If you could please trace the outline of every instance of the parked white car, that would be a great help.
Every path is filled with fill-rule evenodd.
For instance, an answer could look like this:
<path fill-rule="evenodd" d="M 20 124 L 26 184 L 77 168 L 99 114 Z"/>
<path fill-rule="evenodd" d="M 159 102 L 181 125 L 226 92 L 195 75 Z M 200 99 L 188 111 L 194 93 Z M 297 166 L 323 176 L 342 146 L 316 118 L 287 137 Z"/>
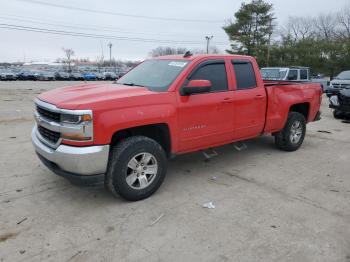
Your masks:
<path fill-rule="evenodd" d="M 117 78 L 117 77 L 116 73 L 112 72 L 104 72 L 103 75 L 104 75 L 104 79 L 107 80 L 116 80 Z"/>
<path fill-rule="evenodd" d="M 16 80 L 17 78 L 16 74 L 12 72 L 8 71 L 0 71 L 0 80 Z"/>

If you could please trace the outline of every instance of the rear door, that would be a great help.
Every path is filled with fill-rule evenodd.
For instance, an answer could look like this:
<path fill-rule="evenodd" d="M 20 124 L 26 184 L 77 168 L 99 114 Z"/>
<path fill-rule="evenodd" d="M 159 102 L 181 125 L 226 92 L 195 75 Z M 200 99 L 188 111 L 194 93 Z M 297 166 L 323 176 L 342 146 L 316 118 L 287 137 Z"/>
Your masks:
<path fill-rule="evenodd" d="M 236 140 L 248 138 L 257 136 L 262 133 L 265 124 L 265 120 L 267 100 L 265 88 L 262 81 L 259 82 L 256 77 L 257 73 L 252 64 L 250 60 L 233 60 L 232 63 L 233 76 L 236 89 L 233 96 L 234 128 L 234 139 Z"/>
<path fill-rule="evenodd" d="M 207 93 L 198 94 L 187 96 L 181 96 L 178 91 L 178 104 L 179 142 L 179 149 L 183 152 L 201 149 L 230 141 L 233 136 L 233 123 L 232 102 L 233 91 L 229 90 L 228 79 L 225 61 L 223 58 L 218 60 L 208 60 L 199 64 L 189 75 L 185 83 L 191 80 L 207 80 L 211 81 L 212 85 L 211 91 Z"/>

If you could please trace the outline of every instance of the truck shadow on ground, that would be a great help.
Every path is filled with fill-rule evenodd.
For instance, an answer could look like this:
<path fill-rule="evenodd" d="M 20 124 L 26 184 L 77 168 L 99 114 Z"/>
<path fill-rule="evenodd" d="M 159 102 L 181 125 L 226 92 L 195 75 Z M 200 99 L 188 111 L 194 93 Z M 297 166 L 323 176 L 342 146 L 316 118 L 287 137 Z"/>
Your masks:
<path fill-rule="evenodd" d="M 259 158 L 262 154 L 267 155 L 278 154 L 281 152 L 274 146 L 274 139 L 270 136 L 264 136 L 243 142 L 247 145 L 247 149 L 241 151 L 237 151 L 232 144 L 216 148 L 214 149 L 219 155 L 209 160 L 200 152 L 197 152 L 178 156 L 174 159 L 169 160 L 168 165 L 168 173 L 163 185 L 158 192 L 158 194 L 162 194 L 162 189 L 165 183 L 167 189 L 171 188 L 173 184 L 181 178 L 181 175 L 186 175 L 193 174 L 193 171 L 203 168 L 216 168 L 219 170 L 226 171 L 221 167 L 228 164 L 233 167 L 238 165 L 254 165 L 254 158 Z M 95 186 L 91 187 L 87 186 L 82 186 L 72 185 L 74 191 L 76 191 L 77 195 L 81 195 L 86 200 L 88 198 L 92 199 L 96 198 L 103 199 L 103 201 L 98 201 L 102 204 L 112 203 L 116 204 L 128 203 L 128 202 L 119 197 L 113 197 L 103 185 Z M 81 201 L 80 196 L 72 200 L 75 201 Z"/>
<path fill-rule="evenodd" d="M 291 154 L 278 150 L 275 146 L 273 137 L 269 136 L 263 136 L 250 140 L 244 142 L 248 148 L 241 151 L 237 151 L 233 144 L 223 146 L 214 149 L 219 155 L 209 160 L 200 152 L 197 152 L 178 156 L 174 159 L 169 160 L 168 165 L 168 172 L 163 184 L 155 195 L 160 195 L 171 189 L 172 187 L 176 187 L 176 183 L 180 183 L 179 180 L 183 176 L 195 176 L 200 179 L 203 175 L 203 181 L 206 181 L 209 174 L 202 174 L 208 170 L 213 170 L 216 172 L 227 173 L 227 169 L 237 168 L 244 169 L 249 167 L 258 165 L 259 160 L 263 157 L 272 157 L 277 160 L 281 157 L 281 154 Z M 55 186 L 51 188 L 56 190 L 55 195 L 60 195 L 68 201 L 79 202 L 93 201 L 97 205 L 124 204 L 130 203 L 119 197 L 115 197 L 105 188 L 103 184 L 96 186 L 80 186 L 72 184 L 64 178 L 57 178 L 55 181 Z M 316 146 L 312 141 L 306 139 L 304 144 L 301 149 L 306 148 L 312 148 Z M 50 176 L 56 176 L 45 170 Z M 190 178 L 187 182 L 192 183 Z M 204 172 L 197 172 L 199 170 Z"/>

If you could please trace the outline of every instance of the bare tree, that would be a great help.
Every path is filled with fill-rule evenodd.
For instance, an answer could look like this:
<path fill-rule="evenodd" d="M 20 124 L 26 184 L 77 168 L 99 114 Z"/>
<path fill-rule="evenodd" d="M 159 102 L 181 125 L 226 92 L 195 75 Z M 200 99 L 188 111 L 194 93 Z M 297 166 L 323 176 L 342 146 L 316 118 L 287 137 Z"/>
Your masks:
<path fill-rule="evenodd" d="M 189 50 L 194 54 L 205 54 L 208 52 L 204 49 L 199 48 L 191 49 L 183 48 L 163 47 L 156 47 L 158 48 L 154 49 L 150 52 L 150 56 L 155 57 L 167 55 L 182 55 L 186 53 L 186 51 L 190 51 Z M 220 49 L 216 46 L 214 45 L 209 48 L 209 53 L 212 54 L 217 54 L 221 53 Z"/>
<path fill-rule="evenodd" d="M 289 17 L 286 27 L 282 27 L 280 33 L 282 37 L 285 37 L 290 36 L 294 43 L 298 41 L 299 40 L 304 40 L 307 38 L 313 37 L 315 33 L 314 24 L 312 19 L 311 18 L 303 17 Z"/>
<path fill-rule="evenodd" d="M 66 62 L 68 65 L 68 72 L 70 73 L 72 71 L 71 68 L 72 58 L 74 55 L 75 54 L 73 49 L 66 48 L 62 48 L 63 52 L 64 51 L 66 58 Z"/>
<path fill-rule="evenodd" d="M 150 56 L 155 57 L 168 55 L 185 54 L 185 52 L 189 49 L 184 48 L 164 47 L 157 47 L 150 52 Z"/>
<path fill-rule="evenodd" d="M 339 29 L 339 33 L 340 37 L 343 37 L 348 39 L 349 41 L 350 39 L 350 7 L 346 7 L 348 8 L 343 9 L 343 11 L 339 12 L 337 16 L 338 17 Z"/>
<path fill-rule="evenodd" d="M 337 21 L 334 15 L 330 13 L 331 14 L 324 15 L 324 14 L 319 16 L 315 19 L 314 20 L 314 25 L 317 30 L 317 36 L 322 39 L 329 40 L 335 35 L 335 31 L 337 25 Z"/>
<path fill-rule="evenodd" d="M 214 45 L 209 47 L 209 54 L 217 54 L 221 53 L 220 49 L 216 46 Z M 204 49 L 198 48 L 196 48 L 191 50 L 191 52 L 194 54 L 207 54 L 207 51 Z"/>
<path fill-rule="evenodd" d="M 301 17 L 298 22 L 299 24 L 299 32 L 302 39 L 305 40 L 305 39 L 313 36 L 314 34 L 314 30 L 313 23 L 312 19 L 311 19 L 307 17 Z"/>
<path fill-rule="evenodd" d="M 97 56 L 96 58 L 96 62 L 99 72 L 101 72 L 102 66 L 103 68 L 104 60 L 104 56 L 100 55 L 102 56 Z"/>

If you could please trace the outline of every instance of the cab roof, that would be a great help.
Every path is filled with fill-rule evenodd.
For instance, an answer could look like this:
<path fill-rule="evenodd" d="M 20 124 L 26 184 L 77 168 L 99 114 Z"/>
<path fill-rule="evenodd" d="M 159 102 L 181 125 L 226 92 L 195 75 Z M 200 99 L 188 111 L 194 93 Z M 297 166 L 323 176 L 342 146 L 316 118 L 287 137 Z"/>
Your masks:
<path fill-rule="evenodd" d="M 205 58 L 215 58 L 222 59 L 227 58 L 238 59 L 243 58 L 250 59 L 253 57 L 241 55 L 217 54 L 200 54 L 198 55 L 193 55 L 185 57 L 183 56 L 185 55 L 172 55 L 162 56 L 151 58 L 153 60 L 188 60 L 190 61 Z"/>

